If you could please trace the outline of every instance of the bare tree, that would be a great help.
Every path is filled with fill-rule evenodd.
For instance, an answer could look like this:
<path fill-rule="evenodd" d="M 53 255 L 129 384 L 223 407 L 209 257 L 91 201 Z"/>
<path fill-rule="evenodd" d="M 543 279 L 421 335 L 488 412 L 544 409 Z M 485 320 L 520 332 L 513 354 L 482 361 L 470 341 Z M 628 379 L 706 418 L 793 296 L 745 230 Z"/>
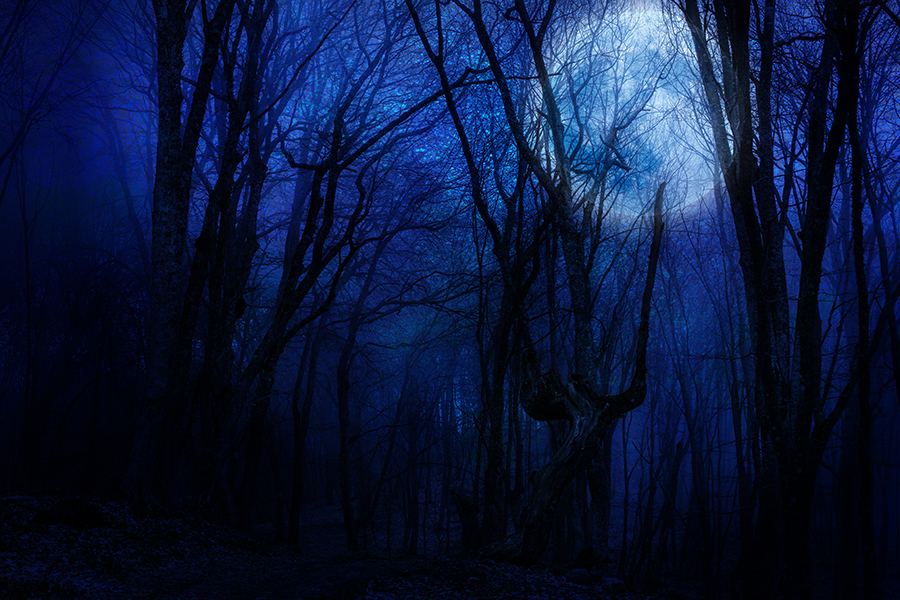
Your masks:
<path fill-rule="evenodd" d="M 517 264 L 511 260 L 510 241 L 494 221 L 485 193 L 483 175 L 448 81 L 441 6 L 436 4 L 436 40 L 432 42 L 415 6 L 407 1 L 424 47 L 443 84 L 444 94 L 467 164 L 475 208 L 488 229 L 503 278 L 510 313 L 514 316 L 521 351 L 525 353 L 522 406 L 527 414 L 538 421 L 564 419 L 572 422 L 567 438 L 552 459 L 535 474 L 533 490 L 516 533 L 492 549 L 490 555 L 526 562 L 536 561 L 547 545 L 557 502 L 567 485 L 590 465 L 599 452 L 607 431 L 617 417 L 641 403 L 646 392 L 646 348 L 649 331 L 649 309 L 661 235 L 663 186 L 657 190 L 653 242 L 641 313 L 634 377 L 627 390 L 617 395 L 599 395 L 595 375 L 597 359 L 592 320 L 589 259 L 586 255 L 586 230 L 579 226 L 575 213 L 581 209 L 591 218 L 593 208 L 577 195 L 567 126 L 545 57 L 545 45 L 554 17 L 555 3 L 551 2 L 538 18 L 533 16 L 523 2 L 516 2 L 509 12 L 521 26 L 526 62 L 534 72 L 548 139 L 546 146 L 547 160 L 542 156 L 543 148 L 536 146 L 511 85 L 516 79 L 508 75 L 488 24 L 485 7 L 477 0 L 470 6 L 460 2 L 453 3 L 470 21 L 500 97 L 505 120 L 522 165 L 537 182 L 545 197 L 562 250 L 574 324 L 572 374 L 567 385 L 555 370 L 541 376 L 536 351 L 530 337 L 524 307 L 527 279 L 516 278 Z M 502 404 L 494 402 L 488 412 L 491 426 L 486 484 L 486 509 L 495 513 L 485 517 L 493 519 L 502 514 L 505 498 L 493 488 L 499 485 L 496 465 L 502 455 L 498 447 Z M 609 140 L 610 151 L 597 167 L 603 177 L 618 160 L 613 139 Z M 635 117 L 626 111 L 621 121 L 610 125 L 610 132 L 626 128 Z M 485 541 L 497 541 L 497 531 Z"/>
<path fill-rule="evenodd" d="M 830 394 L 831 374 L 825 377 L 823 347 L 826 342 L 820 310 L 825 248 L 828 240 L 836 166 L 853 116 L 853 98 L 857 95 L 858 45 L 867 25 L 859 3 L 827 2 L 815 17 L 820 23 L 815 45 L 805 51 L 819 54 L 803 73 L 803 85 L 796 113 L 775 113 L 774 98 L 786 90 L 779 87 L 783 69 L 798 68 L 776 53 L 780 44 L 803 44 L 804 34 L 781 33 L 780 22 L 788 18 L 773 0 L 763 4 L 713 2 L 707 12 L 701 12 L 696 1 L 690 0 L 679 4 L 690 29 L 718 159 L 727 191 L 740 249 L 743 280 L 755 365 L 755 411 L 759 418 L 763 457 L 762 476 L 778 484 L 780 496 L 761 495 L 755 555 L 744 573 L 744 583 L 762 597 L 775 595 L 772 569 L 764 566 L 767 554 L 784 542 L 782 593 L 799 599 L 810 593 L 809 527 L 816 476 L 829 438 L 859 382 L 859 368 L 851 370 L 838 394 Z M 784 255 L 786 234 L 793 236 L 802 270 L 794 292 L 798 298 L 795 314 L 789 306 L 789 278 Z M 787 132 L 789 151 L 776 176 L 775 147 Z M 801 154 L 808 170 L 801 182 L 797 162 Z M 751 36 L 760 42 L 751 49 Z M 800 207 L 793 215 L 790 206 Z"/>
<path fill-rule="evenodd" d="M 186 116 L 183 117 L 184 92 L 183 88 L 185 43 L 195 12 L 195 3 L 184 0 L 164 0 L 154 4 L 156 16 L 157 76 L 159 111 L 157 137 L 156 168 L 153 201 L 151 303 L 148 352 L 148 388 L 145 413 L 132 453 L 126 485 L 135 496 L 149 502 L 182 503 L 184 490 L 181 450 L 189 409 L 184 396 L 167 396 L 172 372 L 179 368 L 176 362 L 186 341 L 179 338 L 181 314 L 184 307 L 183 263 L 187 240 L 188 215 L 191 204 L 191 186 L 196 156 L 222 40 L 234 8 L 235 0 L 226 0 L 217 4 L 212 14 L 203 14 L 203 52 Z"/>

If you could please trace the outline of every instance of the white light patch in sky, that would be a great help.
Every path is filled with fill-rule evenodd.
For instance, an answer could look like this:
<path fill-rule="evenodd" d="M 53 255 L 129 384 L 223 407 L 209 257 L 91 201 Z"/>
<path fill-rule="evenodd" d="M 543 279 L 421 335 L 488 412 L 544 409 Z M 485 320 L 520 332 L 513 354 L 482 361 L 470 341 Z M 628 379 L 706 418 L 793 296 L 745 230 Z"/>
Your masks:
<path fill-rule="evenodd" d="M 571 142 L 566 141 L 575 170 L 582 173 L 577 182 L 583 195 L 591 188 L 591 170 L 606 177 L 607 189 L 618 189 L 620 193 L 611 195 L 604 209 L 624 216 L 641 212 L 647 206 L 659 182 L 667 181 L 667 205 L 689 207 L 705 196 L 712 187 L 712 156 L 706 132 L 697 117 L 695 79 L 691 66 L 687 33 L 672 25 L 671 17 L 646 2 L 633 2 L 617 12 L 606 13 L 601 19 L 589 14 L 576 26 L 555 36 L 548 60 L 554 86 Z"/>

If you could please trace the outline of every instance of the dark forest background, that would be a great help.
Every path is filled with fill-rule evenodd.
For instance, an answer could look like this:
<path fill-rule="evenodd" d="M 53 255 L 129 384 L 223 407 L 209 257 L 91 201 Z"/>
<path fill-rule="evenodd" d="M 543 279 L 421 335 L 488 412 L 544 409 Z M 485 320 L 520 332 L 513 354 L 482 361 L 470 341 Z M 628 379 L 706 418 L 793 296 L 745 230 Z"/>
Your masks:
<path fill-rule="evenodd" d="M 347 550 L 445 554 L 465 548 L 491 559 L 540 564 L 604 563 L 631 585 L 651 591 L 671 577 L 701 581 L 706 598 L 805 598 L 815 588 L 836 599 L 885 597 L 900 563 L 900 309 L 900 163 L 900 6 L 893 0 L 694 0 L 650 1 L 458 0 L 8 0 L 0 8 L 0 487 L 19 494 L 70 491 L 192 511 L 297 545 L 304 505 L 340 505 Z"/>

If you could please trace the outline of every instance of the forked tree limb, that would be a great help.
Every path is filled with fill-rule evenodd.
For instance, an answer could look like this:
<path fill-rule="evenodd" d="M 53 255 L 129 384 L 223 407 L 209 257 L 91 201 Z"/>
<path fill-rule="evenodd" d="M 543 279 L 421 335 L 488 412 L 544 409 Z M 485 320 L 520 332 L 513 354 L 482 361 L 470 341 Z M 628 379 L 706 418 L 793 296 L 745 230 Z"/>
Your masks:
<path fill-rule="evenodd" d="M 568 435 L 560 448 L 533 477 L 533 490 L 523 514 L 521 527 L 505 541 L 486 550 L 484 556 L 499 560 L 507 560 L 517 563 L 536 563 L 546 548 L 553 523 L 556 505 L 564 490 L 575 477 L 586 469 L 599 453 L 606 434 L 615 419 L 642 404 L 646 395 L 647 360 L 646 355 L 649 337 L 649 317 L 663 230 L 662 202 L 665 186 L 665 182 L 658 187 L 655 200 L 653 230 L 647 277 L 643 293 L 635 361 L 635 372 L 629 387 L 621 393 L 613 395 L 600 395 L 593 389 L 590 379 L 577 374 L 571 375 L 567 385 L 555 369 L 538 376 L 536 355 L 533 346 L 526 347 L 525 384 L 522 405 L 526 413 L 536 421 L 568 420 L 571 424 Z"/>

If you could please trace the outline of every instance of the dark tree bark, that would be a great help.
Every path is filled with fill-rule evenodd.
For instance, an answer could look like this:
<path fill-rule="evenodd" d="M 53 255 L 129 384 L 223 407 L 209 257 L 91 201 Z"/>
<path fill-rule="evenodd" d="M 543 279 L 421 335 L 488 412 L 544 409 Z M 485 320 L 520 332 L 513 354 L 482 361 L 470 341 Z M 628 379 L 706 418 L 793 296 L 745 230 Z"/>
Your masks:
<path fill-rule="evenodd" d="M 862 218 L 863 208 L 864 148 L 861 141 L 860 126 L 859 96 L 854 95 L 848 127 L 851 150 L 851 222 L 854 270 L 856 287 L 858 339 L 855 360 L 859 379 L 857 393 L 859 416 L 858 448 L 859 490 L 859 526 L 863 565 L 863 598 L 875 598 L 877 579 L 874 540 L 874 524 L 873 481 L 871 449 L 872 437 L 872 422 L 870 370 L 870 302 L 866 271 L 864 231 Z M 857 68 L 854 86 L 859 89 L 859 72 L 862 67 L 861 55 L 863 44 L 861 40 L 855 54 Z M 851 560 L 856 559 L 855 552 Z"/>
<path fill-rule="evenodd" d="M 704 23 L 695 0 L 688 0 L 681 6 L 692 36 L 713 132 L 718 162 L 722 170 L 738 238 L 756 374 L 756 412 L 759 417 L 763 454 L 770 452 L 777 467 L 775 478 L 780 490 L 781 524 L 784 529 L 784 568 L 780 586 L 787 597 L 806 598 L 810 590 L 809 526 L 816 475 L 826 444 L 856 382 L 855 372 L 827 416 L 822 387 L 822 325 L 818 308 L 835 167 L 844 140 L 852 96 L 856 93 L 858 3 L 843 4 L 831 1 L 825 5 L 822 41 L 817 69 L 810 73 L 807 110 L 808 168 L 802 218 L 801 268 L 795 324 L 791 329 L 782 246 L 787 213 L 776 206 L 773 173 L 771 88 L 774 44 L 775 2 L 765 2 L 759 41 L 759 79 L 755 81 L 757 126 L 754 132 L 750 38 L 753 4 L 713 1 L 715 39 L 721 62 L 722 81 L 717 81 Z M 762 569 L 773 540 L 761 545 L 744 575 L 748 588 L 757 587 L 757 594 L 767 597 L 775 592 L 760 590 L 772 569 Z M 777 528 L 774 506 L 762 506 L 775 498 L 761 494 L 757 533 L 770 532 Z M 785 172 L 785 199 L 792 191 L 792 165 Z M 799 385 L 792 386 L 792 372 L 797 374 Z M 792 332 L 795 343 L 793 354 L 789 346 Z M 837 90 L 835 103 L 831 104 L 831 91 Z"/>
<path fill-rule="evenodd" d="M 315 325 L 311 322 L 307 329 L 307 338 L 292 395 L 293 450 L 292 465 L 292 480 L 288 527 L 288 543 L 295 546 L 299 540 L 300 518 L 300 507 L 303 500 L 307 458 L 306 453 L 306 440 L 309 429 L 310 415 L 315 392 L 318 362 L 322 342 L 324 338 L 325 328 L 323 324 Z M 302 377 L 304 369 L 307 375 Z"/>
<path fill-rule="evenodd" d="M 441 7 L 437 6 L 438 39 L 435 45 L 430 42 L 419 13 L 411 1 L 406 1 L 424 50 L 438 73 L 444 99 L 460 142 L 468 173 L 475 210 L 487 229 L 492 243 L 492 251 L 499 263 L 503 284 L 499 315 L 491 329 L 493 346 L 489 361 L 485 356 L 482 362 L 483 402 L 487 433 L 483 440 L 486 458 L 484 482 L 483 511 L 478 536 L 480 543 L 495 543 L 505 538 L 509 517 L 509 499 L 503 436 L 507 378 L 510 370 L 510 357 L 517 344 L 520 304 L 534 280 L 535 270 L 528 271 L 528 267 L 535 264 L 536 243 L 525 244 L 522 240 L 523 224 L 522 206 L 525 180 L 529 176 L 527 163 L 519 157 L 517 175 L 512 192 L 504 191 L 502 182 L 498 182 L 498 191 L 507 209 L 505 218 L 500 224 L 493 216 L 486 198 L 482 170 L 459 112 L 444 60 L 444 33 L 441 27 Z M 468 542 L 473 542 L 472 536 L 467 536 Z M 469 75 L 463 72 L 462 81 Z"/>
<path fill-rule="evenodd" d="M 421 390 L 418 385 L 414 384 L 411 396 L 406 399 L 406 417 L 407 421 L 404 426 L 406 433 L 406 454 L 403 492 L 405 500 L 403 546 L 405 553 L 415 556 L 418 552 L 419 524 L 419 499 L 420 483 L 418 458 L 420 442 L 419 429 L 421 425 Z"/>
<path fill-rule="evenodd" d="M 663 229 L 662 213 L 663 183 L 656 193 L 653 230 L 648 269 L 642 300 L 633 379 L 628 388 L 619 394 L 603 396 L 596 393 L 578 374 L 574 374 L 566 385 L 555 370 L 539 376 L 533 349 L 527 359 L 522 404 L 526 414 L 538 421 L 566 420 L 570 422 L 569 432 L 561 447 L 534 476 L 533 491 L 523 512 L 522 524 L 509 539 L 488 549 L 485 555 L 518 563 L 533 563 L 538 561 L 548 542 L 556 507 L 562 494 L 575 477 L 585 471 L 599 455 L 607 433 L 615 420 L 641 404 L 645 398 L 647 369 L 646 354 L 649 335 L 649 316 Z"/>
<path fill-rule="evenodd" d="M 170 387 L 182 390 L 177 373 L 184 373 L 181 365 L 176 364 L 179 348 L 187 343 L 179 337 L 184 297 L 184 263 L 191 184 L 198 144 L 225 28 L 235 5 L 234 0 L 222 0 L 203 27 L 203 52 L 190 105 L 184 118 L 182 84 L 185 42 L 192 18 L 186 0 L 158 0 L 154 5 L 156 16 L 157 54 L 157 88 L 159 105 L 155 179 L 153 197 L 151 307 L 148 331 L 148 386 L 145 409 L 131 454 L 125 485 L 132 495 L 145 502 L 178 505 L 183 501 L 184 487 L 183 452 L 189 407 L 183 395 L 168 396 Z"/>
<path fill-rule="evenodd" d="M 191 396 L 191 426 L 199 418 L 202 447 L 213 452 L 202 452 L 199 458 L 201 475 L 197 484 L 202 492 L 208 489 L 227 464 L 226 435 L 233 420 L 237 399 L 234 387 L 234 354 L 232 348 L 238 324 L 246 314 L 248 287 L 254 257 L 259 247 L 257 236 L 258 213 L 267 171 L 267 162 L 273 147 L 269 139 L 272 135 L 274 118 L 265 123 L 259 118 L 263 73 L 268 60 L 266 39 L 263 34 L 275 8 L 274 0 L 259 0 L 248 7 L 241 29 L 223 53 L 224 89 L 235 89 L 234 72 L 242 67 L 242 81 L 234 97 L 220 105 L 227 118 L 224 127 L 219 172 L 207 205 L 201 230 L 194 244 L 196 251 L 192 260 L 179 337 L 186 342 L 193 339 L 205 290 L 208 301 L 203 360 L 191 393 L 186 371 L 191 362 L 191 346 L 185 342 L 180 346 L 178 363 L 184 373 L 182 388 L 172 388 L 169 394 Z M 240 47 L 244 41 L 241 30 L 245 31 L 247 50 L 242 64 L 238 64 Z M 246 141 L 246 152 L 240 145 Z"/>
<path fill-rule="evenodd" d="M 646 350 L 650 296 L 658 256 L 663 186 L 658 191 L 651 266 L 645 291 L 634 378 L 628 390 L 616 396 L 599 396 L 595 379 L 597 352 L 594 345 L 588 260 L 584 253 L 589 241 L 584 228 L 577 225 L 571 163 L 566 144 L 566 128 L 544 56 L 544 42 L 556 5 L 552 2 L 539 19 L 532 18 L 524 2 L 517 1 L 508 13 L 521 25 L 526 51 L 540 86 L 549 141 L 545 149 L 533 148 L 510 85 L 513 80 L 506 75 L 480 1 L 475 0 L 470 8 L 458 1 L 454 4 L 468 16 L 487 61 L 502 103 L 503 111 L 521 163 L 537 181 L 546 198 L 563 257 L 574 324 L 573 372 L 571 385 L 565 386 L 558 374 L 540 376 L 526 324 L 524 302 L 527 287 L 518 275 L 521 264 L 509 259 L 510 240 L 493 220 L 482 190 L 483 182 L 480 168 L 457 108 L 446 67 L 440 4 L 436 4 L 437 44 L 430 43 L 418 11 L 409 0 L 407 4 L 423 47 L 439 75 L 450 115 L 460 140 L 469 175 L 475 209 L 488 230 L 504 283 L 504 296 L 519 333 L 519 342 L 528 354 L 522 403 L 527 415 L 539 420 L 569 419 L 573 424 L 561 450 L 535 477 L 535 490 L 522 516 L 523 524 L 511 538 L 487 551 L 492 556 L 528 561 L 535 561 L 546 545 L 556 506 L 563 491 L 574 478 L 592 464 L 614 419 L 641 403 L 646 392 Z M 489 468 L 486 480 L 486 511 L 505 511 L 505 500 L 490 486 L 495 476 Z M 544 163 L 543 149 L 553 156 L 553 168 Z M 633 120 L 632 116 L 617 124 L 624 128 Z M 494 386 L 503 384 L 495 371 Z M 502 419 L 502 406 L 496 415 Z"/>
<path fill-rule="evenodd" d="M 315 164 L 298 162 L 282 144 L 282 151 L 291 167 L 302 173 L 296 187 L 295 204 L 286 241 L 285 256 L 270 322 L 235 386 L 240 397 L 253 399 L 260 406 L 251 411 L 249 429 L 262 432 L 258 420 L 265 419 L 268 411 L 271 381 L 264 376 L 273 370 L 289 341 L 309 323 L 325 313 L 334 301 L 349 268 L 362 248 L 379 242 L 380 236 L 365 238 L 362 229 L 373 203 L 371 189 L 379 163 L 400 141 L 420 131 L 411 128 L 408 122 L 441 96 L 434 93 L 409 107 L 405 106 L 376 129 L 369 121 L 391 66 L 398 60 L 394 47 L 401 34 L 400 21 L 387 23 L 388 32 L 361 62 L 361 69 L 343 84 L 318 139 L 317 154 L 322 158 Z M 247 438 L 248 469 L 242 485 L 247 491 L 255 485 L 256 462 L 262 437 Z M 297 68 L 299 72 L 336 28 L 358 7 L 354 2 L 322 36 L 321 41 Z M 308 300 L 315 290 L 321 290 L 318 304 L 308 307 Z M 305 201 L 299 194 L 305 192 L 310 171 L 309 198 Z M 348 192 L 351 185 L 355 186 L 357 193 Z M 301 307 L 308 309 L 298 317 Z M 347 177 L 348 173 L 356 173 L 355 178 Z"/>

